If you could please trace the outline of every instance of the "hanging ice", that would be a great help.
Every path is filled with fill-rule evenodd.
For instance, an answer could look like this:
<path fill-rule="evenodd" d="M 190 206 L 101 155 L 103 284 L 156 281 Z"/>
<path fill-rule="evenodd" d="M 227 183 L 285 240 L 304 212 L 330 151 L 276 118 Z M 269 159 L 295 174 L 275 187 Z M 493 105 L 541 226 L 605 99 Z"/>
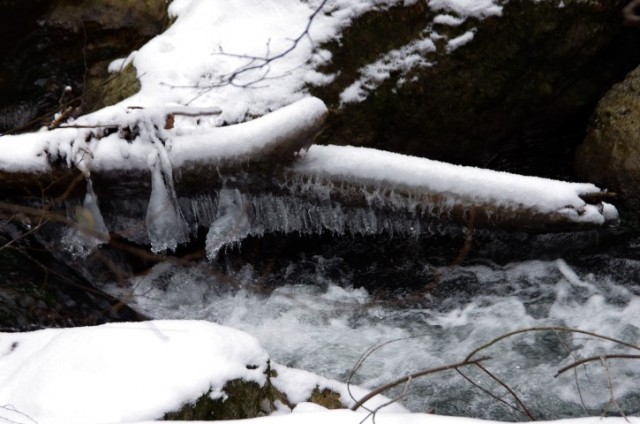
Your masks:
<path fill-rule="evenodd" d="M 179 244 L 188 241 L 188 230 L 179 208 L 173 188 L 172 176 L 164 171 L 159 153 L 155 152 L 149 156 L 149 164 L 151 171 L 152 188 L 145 219 L 146 226 L 152 250 L 155 254 L 170 250 L 174 251 Z"/>
<path fill-rule="evenodd" d="M 241 241 L 251 233 L 251 228 L 242 196 L 238 190 L 232 189 L 224 189 L 219 192 L 218 203 L 218 211 L 215 219 L 211 224 L 207 235 L 206 244 L 207 257 L 211 260 L 215 259 L 222 248 L 226 246 L 231 246 Z"/>
<path fill-rule="evenodd" d="M 88 175 L 86 179 L 87 185 L 85 197 L 82 206 L 75 207 L 74 216 L 76 223 L 74 227 L 67 229 L 62 239 L 63 247 L 75 257 L 84 258 L 91 254 L 96 247 L 109 241 L 109 231 L 105 223 L 99 208 L 97 196 L 94 191 L 91 178 Z"/>

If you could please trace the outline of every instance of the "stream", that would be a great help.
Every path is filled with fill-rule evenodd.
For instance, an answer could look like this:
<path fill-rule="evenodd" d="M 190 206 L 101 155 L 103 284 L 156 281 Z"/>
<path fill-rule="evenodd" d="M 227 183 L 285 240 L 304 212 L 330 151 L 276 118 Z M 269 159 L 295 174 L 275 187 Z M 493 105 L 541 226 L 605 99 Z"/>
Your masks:
<path fill-rule="evenodd" d="M 572 251 L 536 250 L 532 241 L 522 247 L 513 237 L 501 244 L 502 254 L 486 258 L 489 243 L 478 244 L 460 264 L 452 265 L 456 249 L 443 249 L 443 241 L 430 238 L 397 238 L 390 240 L 362 237 L 290 237 L 286 243 L 272 235 L 248 240 L 225 253 L 217 262 L 204 261 L 187 265 L 161 263 L 123 284 L 106 284 L 103 289 L 153 318 L 204 319 L 241 329 L 257 337 L 276 362 L 346 382 L 362 354 L 377 346 L 353 377 L 352 382 L 371 389 L 415 371 L 459 362 L 476 348 L 502 334 L 529 327 L 571 327 L 640 345 L 640 287 L 635 283 L 640 275 L 640 239 L 631 237 L 602 253 L 603 248 Z M 536 419 L 556 419 L 566 417 L 629 414 L 640 414 L 639 365 L 636 359 L 611 359 L 594 361 L 554 378 L 555 372 L 581 358 L 611 354 L 638 354 L 632 349 L 582 334 L 557 331 L 536 331 L 512 337 L 497 343 L 475 357 L 490 356 L 483 365 L 501 381 L 509 386 Z M 410 385 L 385 393 L 391 397 L 402 396 L 401 402 L 412 411 L 512 421 L 529 420 L 506 390 L 476 367 L 460 368 L 463 375 L 505 401 L 500 402 L 475 387 L 454 370 L 412 380 Z"/>

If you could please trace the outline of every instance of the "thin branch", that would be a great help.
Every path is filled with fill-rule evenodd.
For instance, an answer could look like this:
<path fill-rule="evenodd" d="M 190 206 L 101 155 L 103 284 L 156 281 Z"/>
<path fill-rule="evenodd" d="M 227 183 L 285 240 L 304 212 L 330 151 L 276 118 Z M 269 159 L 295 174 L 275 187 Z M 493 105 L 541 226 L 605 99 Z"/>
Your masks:
<path fill-rule="evenodd" d="M 625 421 L 629 422 L 629 421 L 624 412 L 617 401 L 613 391 L 613 386 L 609 370 L 605 356 L 601 356 L 601 362 L 604 368 L 607 379 L 607 383 L 610 396 L 609 405 L 612 405 L 616 407 L 618 411 L 625 420 Z M 606 412 L 606 407 L 602 414 L 604 415 Z"/>
<path fill-rule="evenodd" d="M 371 355 L 376 351 L 387 345 L 400 341 L 408 340 L 420 337 L 423 337 L 423 335 L 419 335 L 417 336 L 411 336 L 389 340 L 375 345 L 369 348 L 360 356 L 350 372 L 347 381 L 347 390 L 352 400 L 356 402 L 357 400 L 351 391 L 351 387 L 353 378 L 357 372 L 368 358 Z"/>
<path fill-rule="evenodd" d="M 603 355 L 595 356 L 584 358 L 573 363 L 558 370 L 554 377 L 555 378 L 559 376 L 565 372 L 569 370 L 584 364 L 591 362 L 600 361 L 604 358 L 605 359 L 640 359 L 640 355 L 616 354 L 609 354 L 607 355 Z"/>
<path fill-rule="evenodd" d="M 497 401 L 502 403 L 514 410 L 522 413 L 522 411 L 516 406 L 506 401 L 506 400 L 486 389 L 479 384 L 475 382 L 465 374 L 459 369 L 456 369 L 459 375 L 472 385 L 483 392 Z"/>
<path fill-rule="evenodd" d="M 574 367 L 574 379 L 576 386 L 577 391 L 579 396 L 581 405 L 586 415 L 589 415 L 589 411 L 584 400 L 583 394 L 580 385 L 578 375 L 578 369 Z M 559 342 L 568 354 L 572 356 L 576 362 L 579 359 L 575 353 L 571 351 L 571 350 L 564 340 L 556 330 L 555 334 Z"/>
<path fill-rule="evenodd" d="M 610 341 L 629 348 L 640 351 L 640 347 L 620 340 L 592 332 L 566 327 L 532 327 L 510 332 L 495 338 L 474 350 L 464 359 L 468 361 L 479 352 L 486 349 L 502 340 L 521 334 L 531 332 L 546 332 L 550 331 L 575 333 L 587 335 L 592 337 Z"/>
<path fill-rule="evenodd" d="M 490 359 L 490 357 L 483 357 L 475 360 L 463 361 L 443 366 L 426 369 L 424 369 L 397 379 L 373 390 L 363 397 L 350 408 L 354 412 L 366 402 L 372 398 L 394 387 L 416 378 L 444 371 L 451 370 L 471 365 L 478 365 L 482 361 Z"/>
<path fill-rule="evenodd" d="M 203 88 L 204 90 L 199 93 L 192 99 L 186 103 L 188 105 L 210 91 L 221 86 L 230 85 L 241 87 L 247 87 L 261 81 L 268 75 L 269 69 L 258 79 L 246 84 L 238 84 L 234 81 L 241 75 L 251 71 L 262 69 L 269 66 L 273 62 L 287 55 L 297 48 L 298 44 L 305 38 L 310 38 L 309 34 L 312 23 L 329 0 L 323 0 L 308 18 L 305 28 L 292 42 L 291 46 L 279 53 L 273 56 L 269 54 L 270 49 L 268 43 L 267 55 L 263 57 L 248 55 L 231 54 L 223 52 L 219 53 L 233 57 L 245 58 L 250 59 L 248 64 L 235 70 L 231 73 L 222 77 L 218 83 L 209 86 L 191 87 L 189 88 Z"/>
<path fill-rule="evenodd" d="M 533 421 L 537 420 L 526 407 L 522 400 L 519 397 L 509 386 L 479 363 L 474 364 L 491 378 L 508 391 L 514 399 L 520 406 L 523 410 L 519 411 L 523 413 Z"/>
<path fill-rule="evenodd" d="M 410 378 L 406 380 L 402 393 L 394 398 L 370 411 L 360 423 L 363 424 L 371 415 L 373 424 L 375 424 L 375 417 L 378 411 L 404 398 L 407 394 L 410 385 L 413 380 Z"/>

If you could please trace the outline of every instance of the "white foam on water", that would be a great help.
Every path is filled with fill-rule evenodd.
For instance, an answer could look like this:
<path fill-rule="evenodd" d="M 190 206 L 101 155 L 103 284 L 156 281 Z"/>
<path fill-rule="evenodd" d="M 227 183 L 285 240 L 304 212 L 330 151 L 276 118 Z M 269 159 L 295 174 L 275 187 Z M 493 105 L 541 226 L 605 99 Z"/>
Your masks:
<path fill-rule="evenodd" d="M 328 377 L 346 380 L 361 354 L 377 344 L 397 339 L 404 340 L 388 344 L 375 351 L 356 374 L 355 383 L 373 388 L 409 372 L 459 361 L 475 348 L 502 334 L 527 327 L 562 326 L 578 328 L 640 344 L 640 295 L 611 276 L 596 276 L 582 272 L 565 261 L 531 261 L 499 266 L 474 266 L 443 268 L 439 270 L 446 295 L 425 295 L 424 302 L 411 305 L 394 300 L 378 301 L 366 290 L 341 286 L 322 271 L 322 261 L 318 259 L 316 272 L 300 273 L 294 269 L 288 279 L 299 282 L 263 292 L 254 288 L 260 286 L 260 275 L 248 266 L 226 281 L 205 266 L 184 268 L 161 263 L 145 276 L 134 280 L 133 307 L 156 318 L 203 318 L 244 330 L 256 336 L 277 362 L 315 372 Z M 638 353 L 585 335 L 550 331 L 529 333 L 502 341 L 481 354 L 491 356 L 485 366 L 515 389 L 538 418 L 585 415 L 573 372 L 554 378 L 557 370 L 581 357 L 611 353 Z M 439 413 L 511 420 L 525 418 L 475 389 L 453 371 L 413 382 L 403 403 L 414 411 L 434 410 Z M 595 362 L 577 369 L 580 392 L 591 414 L 599 414 L 610 400 L 607 373 L 615 383 L 615 395 L 624 405 L 637 404 L 639 368 L 636 361 L 607 360 L 607 369 Z M 498 394 L 505 392 L 477 369 L 464 369 L 470 377 Z"/>

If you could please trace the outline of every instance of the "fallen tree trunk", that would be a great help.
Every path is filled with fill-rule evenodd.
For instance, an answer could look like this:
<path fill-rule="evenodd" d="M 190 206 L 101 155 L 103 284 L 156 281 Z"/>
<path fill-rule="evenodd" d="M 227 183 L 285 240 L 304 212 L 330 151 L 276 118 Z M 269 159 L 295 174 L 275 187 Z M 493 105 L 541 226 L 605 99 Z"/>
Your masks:
<path fill-rule="evenodd" d="M 275 232 L 317 233 L 322 232 L 376 234 L 397 232 L 414 235 L 432 232 L 431 224 L 533 232 L 573 231 L 617 223 L 617 209 L 603 201 L 607 194 L 592 184 L 571 183 L 459 166 L 364 148 L 311 145 L 328 112 L 319 99 L 308 98 L 251 122 L 226 127 L 202 128 L 196 124 L 174 128 L 175 119 L 214 114 L 215 110 L 195 111 L 134 109 L 112 115 L 120 126 L 91 119 L 51 131 L 0 139 L 0 178 L 5 198 L 22 201 L 26 192 L 34 203 L 57 200 L 57 207 L 81 203 L 99 225 L 101 234 L 112 231 L 141 244 L 151 244 L 154 251 L 172 250 L 195 234 L 193 228 L 209 228 L 210 257 L 215 257 L 219 249 L 247 236 Z M 14 151 L 11 142 L 26 142 Z"/>

